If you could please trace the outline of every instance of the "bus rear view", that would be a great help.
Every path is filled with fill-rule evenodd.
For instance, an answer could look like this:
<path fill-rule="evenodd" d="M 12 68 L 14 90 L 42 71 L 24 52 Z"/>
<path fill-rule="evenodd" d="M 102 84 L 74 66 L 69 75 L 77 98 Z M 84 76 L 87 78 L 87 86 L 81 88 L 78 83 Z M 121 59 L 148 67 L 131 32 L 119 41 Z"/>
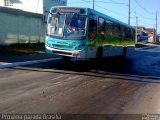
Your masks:
<path fill-rule="evenodd" d="M 45 43 L 45 45 L 47 53 L 56 54 L 61 56 L 65 58 L 67 57 L 80 58 L 84 58 L 86 57 L 86 53 L 87 45 L 86 46 L 87 41 L 86 37 L 87 27 L 87 20 L 86 9 L 81 8 L 77 8 L 59 7 L 54 7 L 56 8 L 51 8 L 50 13 L 48 17 L 47 26 L 47 33 Z"/>

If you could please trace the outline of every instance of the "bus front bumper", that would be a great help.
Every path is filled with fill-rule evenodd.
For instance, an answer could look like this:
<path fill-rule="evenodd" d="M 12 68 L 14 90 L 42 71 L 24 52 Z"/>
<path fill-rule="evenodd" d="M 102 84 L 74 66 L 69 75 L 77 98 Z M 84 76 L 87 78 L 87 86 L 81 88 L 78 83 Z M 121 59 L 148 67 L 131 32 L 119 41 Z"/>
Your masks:
<path fill-rule="evenodd" d="M 51 48 L 47 46 L 45 46 L 46 48 L 46 53 L 50 54 L 54 54 L 62 56 L 66 56 L 76 58 L 84 58 L 82 59 L 86 58 L 86 51 L 84 50 L 71 50 L 73 51 L 66 50 L 62 50 Z"/>

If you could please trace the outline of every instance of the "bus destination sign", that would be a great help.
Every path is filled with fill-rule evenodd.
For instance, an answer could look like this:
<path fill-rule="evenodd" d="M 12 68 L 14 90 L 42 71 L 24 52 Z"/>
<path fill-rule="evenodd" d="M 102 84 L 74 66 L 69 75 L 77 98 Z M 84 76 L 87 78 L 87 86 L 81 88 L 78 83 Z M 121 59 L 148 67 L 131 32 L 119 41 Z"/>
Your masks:
<path fill-rule="evenodd" d="M 52 13 L 58 13 L 56 12 L 63 13 L 72 13 L 85 14 L 86 13 L 85 9 L 81 8 L 53 8 L 52 11 Z"/>

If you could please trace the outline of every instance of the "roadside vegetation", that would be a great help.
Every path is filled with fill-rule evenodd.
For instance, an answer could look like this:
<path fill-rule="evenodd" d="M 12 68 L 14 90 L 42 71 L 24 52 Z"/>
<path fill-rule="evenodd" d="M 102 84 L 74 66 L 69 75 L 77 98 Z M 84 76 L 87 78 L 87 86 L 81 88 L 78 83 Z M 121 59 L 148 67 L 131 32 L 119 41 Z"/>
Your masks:
<path fill-rule="evenodd" d="M 26 44 L 16 44 L 4 46 L 0 46 L 0 56 L 11 56 L 22 55 L 33 54 L 38 52 L 41 53 L 41 52 L 44 53 L 45 51 L 45 47 L 44 43 L 28 43 Z"/>

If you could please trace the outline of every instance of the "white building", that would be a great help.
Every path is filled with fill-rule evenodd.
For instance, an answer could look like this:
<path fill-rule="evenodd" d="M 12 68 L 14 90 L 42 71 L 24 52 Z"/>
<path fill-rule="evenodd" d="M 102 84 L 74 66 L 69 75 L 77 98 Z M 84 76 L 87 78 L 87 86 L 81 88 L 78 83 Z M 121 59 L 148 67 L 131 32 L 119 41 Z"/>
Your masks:
<path fill-rule="evenodd" d="M 67 4 L 67 0 L 0 0 L 0 6 L 2 7 L 6 7 L 18 9 L 25 11 L 36 13 L 44 14 L 43 13 L 43 11 L 49 11 L 49 9 L 53 6 L 66 6 Z"/>

